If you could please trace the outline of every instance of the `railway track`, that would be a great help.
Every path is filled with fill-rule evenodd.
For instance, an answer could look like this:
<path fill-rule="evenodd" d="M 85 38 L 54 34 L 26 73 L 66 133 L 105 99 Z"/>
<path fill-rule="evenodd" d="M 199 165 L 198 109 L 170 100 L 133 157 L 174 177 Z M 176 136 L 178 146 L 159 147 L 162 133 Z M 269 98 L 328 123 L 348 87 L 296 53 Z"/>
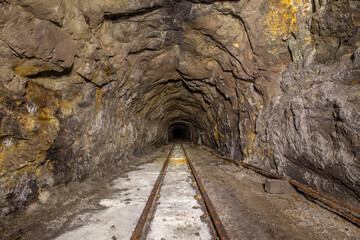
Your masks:
<path fill-rule="evenodd" d="M 94 212 L 87 212 L 79 215 L 70 222 L 69 229 L 55 239 L 57 240 L 82 239 L 86 240 L 111 239 L 115 240 L 126 239 L 145 239 L 149 240 L 178 239 L 230 239 L 228 233 L 232 239 L 357 239 L 356 217 L 357 209 L 351 209 L 342 203 L 332 210 L 342 207 L 343 217 L 352 220 L 355 226 L 337 219 L 334 214 L 311 205 L 297 195 L 291 196 L 274 196 L 265 194 L 261 188 L 264 178 L 255 174 L 246 175 L 235 166 L 224 163 L 222 160 L 246 167 L 268 178 L 282 178 L 276 174 L 270 173 L 251 165 L 222 157 L 209 149 L 198 149 L 193 145 L 174 144 L 170 149 L 164 148 L 151 157 L 153 161 L 140 165 L 134 171 L 130 171 L 114 181 L 114 188 L 118 189 L 113 197 L 100 200 L 100 205 L 107 208 Z M 312 195 L 316 193 L 296 184 L 298 190 Z M 227 229 L 225 229 L 211 201 L 215 204 L 221 217 Z M 328 197 L 332 201 L 327 207 L 338 202 Z M 189 153 L 193 158 L 195 166 L 190 158 Z M 315 199 L 319 199 L 318 193 Z"/>
<path fill-rule="evenodd" d="M 325 206 L 330 210 L 334 212 L 343 218 L 349 221 L 360 228 L 360 209 L 349 205 L 332 197 L 328 196 L 313 189 L 304 185 L 300 184 L 295 181 L 265 170 L 253 165 L 240 161 L 235 161 L 231 159 L 221 156 L 213 150 L 204 147 L 196 146 L 202 149 L 207 151 L 219 159 L 220 159 L 238 166 L 240 165 L 257 173 L 268 178 L 277 179 L 283 180 L 288 182 L 305 195 L 316 201 L 316 203 L 321 204 Z"/>
<path fill-rule="evenodd" d="M 230 239 L 200 179 L 185 148 L 182 144 L 174 144 L 171 148 L 153 188 L 142 213 L 137 223 L 130 240 L 145 239 L 172 239 L 176 237 L 179 239 L 219 239 L 223 240 Z"/>

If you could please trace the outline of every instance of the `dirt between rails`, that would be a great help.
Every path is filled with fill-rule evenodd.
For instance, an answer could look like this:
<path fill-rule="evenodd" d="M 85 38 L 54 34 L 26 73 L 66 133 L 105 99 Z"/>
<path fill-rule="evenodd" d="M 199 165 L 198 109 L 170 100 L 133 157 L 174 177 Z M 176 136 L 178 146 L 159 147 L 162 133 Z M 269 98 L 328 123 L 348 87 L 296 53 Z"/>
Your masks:
<path fill-rule="evenodd" d="M 360 229 L 337 215 L 308 200 L 304 196 L 299 193 L 279 194 L 270 194 L 265 192 L 263 185 L 267 178 L 243 167 L 228 163 L 217 158 L 206 150 L 202 150 L 192 145 L 186 144 L 185 147 L 187 152 L 193 163 L 195 168 L 231 239 L 255 239 L 259 240 L 278 239 L 306 240 L 311 239 L 328 240 L 332 239 L 336 240 L 343 239 L 360 239 Z"/>

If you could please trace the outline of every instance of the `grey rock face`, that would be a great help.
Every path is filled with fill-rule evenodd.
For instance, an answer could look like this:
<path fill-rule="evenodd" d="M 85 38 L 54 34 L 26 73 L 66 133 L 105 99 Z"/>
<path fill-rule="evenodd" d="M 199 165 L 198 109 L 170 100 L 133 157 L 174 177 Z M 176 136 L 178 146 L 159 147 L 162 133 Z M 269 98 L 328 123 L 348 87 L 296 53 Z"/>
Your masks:
<path fill-rule="evenodd" d="M 63 21 L 65 13 L 64 14 L 65 8 L 65 6 L 64 1 L 52 0 L 16 0 L 18 1 L 14 1 L 19 4 L 24 10 L 33 14 L 36 18 L 50 21 L 58 25 L 62 25 L 62 21 Z"/>
<path fill-rule="evenodd" d="M 267 193 L 276 194 L 291 194 L 296 193 L 295 189 L 293 188 L 289 182 L 283 180 L 269 179 L 265 181 L 264 185 L 264 189 Z"/>
<path fill-rule="evenodd" d="M 74 55 L 76 54 L 76 47 L 70 36 L 60 28 L 49 22 L 40 20 L 29 14 L 21 11 L 21 9 L 15 6 L 6 6 L 1 8 L 1 13 L 5 21 L 1 21 L 1 33 L 2 39 L 19 57 L 31 59 L 29 61 L 23 62 L 19 60 L 19 65 L 14 69 L 18 74 L 24 76 L 34 75 L 43 71 L 51 71 L 49 70 L 60 72 L 71 67 L 73 64 Z"/>
<path fill-rule="evenodd" d="M 318 35 L 314 35 L 314 40 L 323 42 L 314 51 L 305 53 L 303 60 L 291 63 L 283 75 L 281 82 L 283 94 L 273 99 L 270 107 L 263 117 L 264 127 L 258 125 L 259 136 L 258 141 L 260 148 L 266 149 L 267 161 L 259 163 L 254 157 L 253 161 L 262 165 L 275 167 L 277 172 L 288 176 L 321 191 L 353 204 L 359 204 L 359 182 L 358 173 L 360 169 L 359 140 L 359 115 L 358 111 L 359 101 L 359 47 L 354 51 L 353 41 L 359 37 L 359 32 L 351 30 L 343 30 L 343 34 L 336 30 L 326 30 Z M 331 12 L 337 9 L 336 14 L 331 17 L 338 18 L 359 15 L 359 11 L 352 11 L 353 4 L 335 2 L 321 7 L 321 13 L 316 13 L 314 18 L 323 20 L 317 22 L 319 30 L 337 27 L 328 25 L 335 19 L 326 20 Z M 323 45 L 327 38 L 321 36 L 331 34 L 339 40 L 338 46 Z M 330 50 L 336 53 L 323 58 L 324 51 Z M 352 27 L 358 24 L 350 21 Z M 344 38 L 348 39 L 350 43 L 344 42 Z"/>
<path fill-rule="evenodd" d="M 350 57 L 346 57 L 341 62 L 327 69 L 326 73 L 321 74 L 307 73 L 301 76 L 301 82 L 295 82 L 288 87 L 288 83 L 297 77 L 287 71 L 282 79 L 286 86 L 285 93 L 273 101 L 266 120 L 266 134 L 264 131 L 261 140 L 274 147 L 270 160 L 276 167 L 277 172 L 291 177 L 315 188 L 325 190 L 331 194 L 336 194 L 339 199 L 353 198 L 353 204 L 358 201 L 359 186 L 357 177 L 360 165 L 359 152 L 359 114 L 356 109 L 359 104 L 359 89 L 358 84 L 353 82 L 359 72 L 354 68 L 356 64 Z M 312 65 L 313 69 L 320 68 L 324 70 L 326 66 Z M 345 190 L 343 186 L 348 186 Z"/>

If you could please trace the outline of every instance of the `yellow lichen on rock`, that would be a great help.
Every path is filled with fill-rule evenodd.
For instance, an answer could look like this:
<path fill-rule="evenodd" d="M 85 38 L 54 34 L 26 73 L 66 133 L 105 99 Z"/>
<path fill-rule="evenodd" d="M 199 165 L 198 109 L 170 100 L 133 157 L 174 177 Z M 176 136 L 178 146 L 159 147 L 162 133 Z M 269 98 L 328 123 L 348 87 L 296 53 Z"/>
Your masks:
<path fill-rule="evenodd" d="M 74 104 L 74 102 L 66 101 L 62 101 L 60 102 L 58 107 L 60 108 L 62 113 L 65 115 L 70 115 L 72 112 L 72 108 Z"/>
<path fill-rule="evenodd" d="M 34 118 L 26 116 L 27 117 L 22 117 L 24 118 L 20 119 L 20 123 L 22 123 L 25 127 L 27 130 L 32 131 L 34 130 L 36 126 L 36 122 Z"/>
<path fill-rule="evenodd" d="M 213 135 L 217 145 L 220 146 L 220 143 L 224 141 L 226 139 L 225 135 L 220 132 L 218 128 L 218 125 L 216 121 L 214 121 L 215 126 L 214 127 L 214 133 Z"/>
<path fill-rule="evenodd" d="M 14 71 L 17 75 L 25 77 L 26 76 L 30 76 L 38 73 L 41 72 L 52 70 L 49 66 L 37 64 L 23 64 L 16 66 L 14 69 Z"/>
<path fill-rule="evenodd" d="M 299 4 L 303 4 L 298 0 L 285 0 L 277 1 L 273 0 L 269 2 L 269 9 L 265 17 L 265 24 L 268 29 L 267 34 L 270 35 L 273 40 L 275 40 L 277 36 L 283 36 L 291 32 L 296 30 L 296 25 L 298 9 Z"/>
<path fill-rule="evenodd" d="M 96 113 L 98 114 L 100 112 L 101 108 L 101 96 L 103 92 L 104 91 L 100 88 L 99 87 L 96 91 Z"/>
<path fill-rule="evenodd" d="M 51 125 L 55 127 L 56 130 L 59 130 L 59 120 L 54 116 L 54 112 L 50 109 L 45 107 L 45 108 L 40 109 L 39 113 L 37 114 L 39 115 L 38 120 L 42 122 L 42 123 L 46 123 Z"/>

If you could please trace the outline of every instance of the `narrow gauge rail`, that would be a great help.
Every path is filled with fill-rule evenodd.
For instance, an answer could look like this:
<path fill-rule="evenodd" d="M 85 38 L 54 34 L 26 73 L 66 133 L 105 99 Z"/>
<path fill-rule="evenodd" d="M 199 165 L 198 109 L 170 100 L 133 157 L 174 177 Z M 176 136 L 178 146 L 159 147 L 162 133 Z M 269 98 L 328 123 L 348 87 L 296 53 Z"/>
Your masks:
<path fill-rule="evenodd" d="M 132 240 L 145 239 L 147 230 L 147 228 L 150 224 L 151 219 L 150 214 L 153 210 L 157 198 L 155 197 L 159 194 L 166 172 L 175 144 L 173 144 L 165 161 L 156 182 L 155 183 L 147 202 L 130 239 Z M 216 233 L 216 238 L 222 240 L 226 240 L 230 239 L 211 201 L 204 187 L 201 182 L 200 177 L 198 176 L 189 156 L 186 151 L 182 143 L 181 147 L 184 153 L 186 161 L 190 169 L 190 172 L 195 180 L 197 186 L 201 194 L 208 215 L 212 223 Z"/>
<path fill-rule="evenodd" d="M 277 174 L 270 172 L 253 165 L 246 163 L 242 161 L 237 161 L 221 156 L 213 150 L 197 145 L 193 145 L 199 148 L 203 149 L 207 151 L 219 159 L 234 164 L 238 167 L 240 165 L 257 173 L 263 176 L 274 179 L 278 179 L 282 180 L 287 181 L 292 185 L 298 190 L 304 194 L 315 200 L 315 203 L 320 203 L 324 205 L 330 209 L 341 217 L 347 220 L 356 226 L 360 227 L 360 209 L 349 205 L 339 200 L 319 192 L 311 188 L 301 184 L 291 179 L 286 178 Z"/>

